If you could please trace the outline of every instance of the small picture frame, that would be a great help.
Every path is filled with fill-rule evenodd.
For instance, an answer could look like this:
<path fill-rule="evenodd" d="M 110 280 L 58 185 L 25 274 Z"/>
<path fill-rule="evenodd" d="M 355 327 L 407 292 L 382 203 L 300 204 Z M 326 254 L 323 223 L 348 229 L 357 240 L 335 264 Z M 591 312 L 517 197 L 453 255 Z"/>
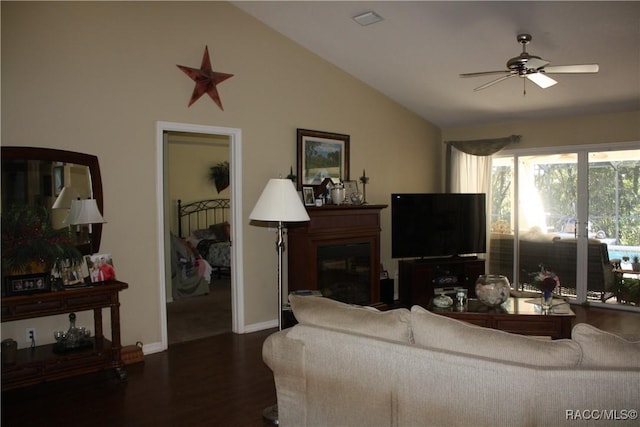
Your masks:
<path fill-rule="evenodd" d="M 88 268 L 89 276 L 89 281 L 92 283 L 101 283 L 116 279 L 116 275 L 111 254 L 103 253 L 98 253 L 85 256 L 85 260 Z"/>
<path fill-rule="evenodd" d="M 61 265 L 62 269 L 61 271 L 54 267 L 51 272 L 53 278 L 57 281 L 58 285 L 57 286 L 63 288 L 61 289 L 70 288 L 83 287 L 88 285 L 88 269 L 84 257 L 78 264 L 72 266 L 69 260 L 67 260 Z"/>
<path fill-rule="evenodd" d="M 358 188 L 357 181 L 353 180 L 348 180 L 343 182 L 345 191 L 345 194 L 348 200 L 350 196 L 352 195 L 350 194 L 356 193 L 358 192 Z"/>
<path fill-rule="evenodd" d="M 307 206 L 313 206 L 315 205 L 315 201 L 314 188 L 310 186 L 304 186 L 302 190 L 304 205 Z"/>
<path fill-rule="evenodd" d="M 32 274 L 9 276 L 5 278 L 5 295 L 10 296 L 27 295 L 37 293 L 51 292 L 51 288 L 50 273 L 38 273 L 36 274 Z"/>

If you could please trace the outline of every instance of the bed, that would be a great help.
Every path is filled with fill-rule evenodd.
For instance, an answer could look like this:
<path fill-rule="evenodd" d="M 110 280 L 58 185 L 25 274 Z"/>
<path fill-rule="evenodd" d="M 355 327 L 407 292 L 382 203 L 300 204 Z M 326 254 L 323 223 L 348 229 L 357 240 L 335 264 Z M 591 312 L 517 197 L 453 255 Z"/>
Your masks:
<path fill-rule="evenodd" d="M 231 246 L 229 216 L 230 218 L 230 199 L 207 199 L 184 204 L 179 199 L 177 203 L 178 217 L 178 236 L 190 243 L 201 257 L 209 263 L 215 275 L 219 277 L 230 274 L 231 259 L 230 250 Z"/>

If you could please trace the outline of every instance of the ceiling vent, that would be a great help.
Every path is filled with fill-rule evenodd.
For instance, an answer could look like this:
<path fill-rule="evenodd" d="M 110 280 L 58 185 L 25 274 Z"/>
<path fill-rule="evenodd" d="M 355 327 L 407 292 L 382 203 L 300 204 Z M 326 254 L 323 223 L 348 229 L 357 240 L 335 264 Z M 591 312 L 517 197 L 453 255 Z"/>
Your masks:
<path fill-rule="evenodd" d="M 383 19 L 382 17 L 373 11 L 369 11 L 355 16 L 352 19 L 362 26 L 366 26 L 382 21 Z"/>

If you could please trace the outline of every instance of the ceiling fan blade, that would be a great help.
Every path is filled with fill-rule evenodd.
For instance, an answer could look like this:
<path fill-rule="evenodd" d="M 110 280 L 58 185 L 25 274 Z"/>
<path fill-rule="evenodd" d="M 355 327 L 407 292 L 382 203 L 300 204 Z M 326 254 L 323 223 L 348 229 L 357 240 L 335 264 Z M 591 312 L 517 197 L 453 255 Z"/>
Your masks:
<path fill-rule="evenodd" d="M 581 65 L 573 65 L 555 66 L 545 67 L 544 70 L 545 73 L 597 73 L 599 70 L 599 64 L 583 64 Z"/>
<path fill-rule="evenodd" d="M 516 75 L 512 73 L 491 81 L 474 89 L 474 91 L 478 91 L 487 88 L 500 82 Z"/>
<path fill-rule="evenodd" d="M 525 76 L 532 81 L 540 87 L 544 89 L 556 84 L 558 82 L 542 73 L 532 73 Z"/>
<path fill-rule="evenodd" d="M 500 75 L 509 73 L 512 71 L 506 70 L 501 70 L 499 71 L 494 71 L 478 72 L 461 74 L 458 76 L 465 78 L 470 77 L 474 77 L 492 75 Z"/>
<path fill-rule="evenodd" d="M 526 69 L 538 69 L 550 63 L 550 61 L 545 60 L 541 58 L 530 56 L 525 65 Z"/>

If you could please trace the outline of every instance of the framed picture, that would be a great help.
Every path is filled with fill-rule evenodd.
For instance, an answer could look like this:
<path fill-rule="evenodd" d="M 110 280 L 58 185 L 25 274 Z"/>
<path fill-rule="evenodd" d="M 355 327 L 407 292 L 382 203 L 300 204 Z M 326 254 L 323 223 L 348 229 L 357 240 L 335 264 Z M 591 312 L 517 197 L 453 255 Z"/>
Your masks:
<path fill-rule="evenodd" d="M 304 186 L 302 191 L 303 193 L 303 197 L 304 205 L 307 206 L 313 206 L 315 205 L 315 201 L 314 188 L 310 186 Z"/>
<path fill-rule="evenodd" d="M 308 185 L 316 187 L 321 184 L 326 178 L 330 178 L 335 182 L 340 182 L 349 179 L 349 145 L 350 139 L 349 135 L 302 129 L 297 129 L 297 154 L 298 170 L 297 179 L 298 189 Z"/>
<path fill-rule="evenodd" d="M 50 292 L 51 290 L 50 273 L 39 273 L 37 274 L 32 274 L 11 276 L 5 277 L 5 292 L 7 296 L 11 296 L 26 295 L 36 293 Z"/>
<path fill-rule="evenodd" d="M 89 273 L 90 283 L 98 283 L 116 279 L 116 275 L 111 254 L 102 253 L 102 254 L 87 255 L 85 258 Z"/>
<path fill-rule="evenodd" d="M 61 272 L 54 271 L 53 274 L 61 278 L 62 280 L 62 288 L 71 288 L 87 286 L 89 283 L 88 277 L 89 273 L 85 258 L 81 263 L 75 266 L 66 265 Z"/>
<path fill-rule="evenodd" d="M 350 195 L 358 192 L 358 188 L 357 181 L 353 180 L 348 180 L 343 182 L 347 200 L 349 200 Z"/>

